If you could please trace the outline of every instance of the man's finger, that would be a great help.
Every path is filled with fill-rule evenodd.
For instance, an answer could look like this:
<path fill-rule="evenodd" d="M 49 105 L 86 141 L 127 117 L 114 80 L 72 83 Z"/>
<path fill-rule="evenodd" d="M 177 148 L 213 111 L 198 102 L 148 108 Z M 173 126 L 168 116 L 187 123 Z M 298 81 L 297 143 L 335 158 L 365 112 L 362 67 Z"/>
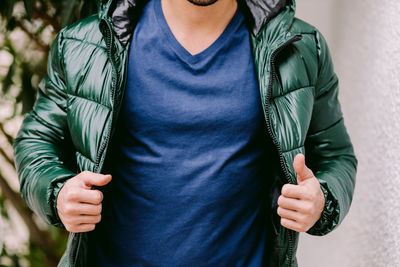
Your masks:
<path fill-rule="evenodd" d="M 107 184 L 111 181 L 112 178 L 110 174 L 104 175 L 106 174 L 101 174 L 90 172 L 83 172 L 82 174 L 82 178 L 86 186 L 90 188 L 94 185 L 97 186 L 103 186 Z"/>
<path fill-rule="evenodd" d="M 295 211 L 302 211 L 303 209 L 303 202 L 297 199 L 292 198 L 288 198 L 281 195 L 278 199 L 278 205 L 283 208 Z"/>
<path fill-rule="evenodd" d="M 97 205 L 84 203 L 79 203 L 79 209 L 78 207 L 79 213 L 79 214 L 84 215 L 97 215 L 101 214 L 102 210 L 102 205 L 100 204 Z"/>
<path fill-rule="evenodd" d="M 101 220 L 101 215 L 82 215 L 74 217 L 72 222 L 70 222 L 77 225 L 84 224 L 95 224 L 100 222 Z"/>
<path fill-rule="evenodd" d="M 281 218 L 281 225 L 288 229 L 295 230 L 293 231 L 300 232 L 305 232 L 305 229 L 298 223 L 296 221 L 284 218 Z"/>
<path fill-rule="evenodd" d="M 280 207 L 278 207 L 277 211 L 278 215 L 282 218 L 284 218 L 297 221 L 301 219 L 301 214 L 298 213 L 298 212 L 291 210 Z"/>
<path fill-rule="evenodd" d="M 305 165 L 305 156 L 302 154 L 297 154 L 294 159 L 293 164 L 294 170 L 296 171 L 297 175 L 297 179 L 299 183 L 307 179 L 313 178 L 314 176 L 313 172 Z"/>
<path fill-rule="evenodd" d="M 80 203 L 85 203 L 89 204 L 98 205 L 103 201 L 103 194 L 101 191 L 97 190 L 83 190 L 79 200 Z"/>
<path fill-rule="evenodd" d="M 68 228 L 66 229 L 70 232 L 76 233 L 83 232 L 87 232 L 91 231 L 95 229 L 96 224 L 79 224 L 79 225 Z"/>
<path fill-rule="evenodd" d="M 293 198 L 300 199 L 304 198 L 307 194 L 306 188 L 303 187 L 298 185 L 289 184 L 285 184 L 282 188 L 281 192 L 283 196 L 290 198 Z"/>

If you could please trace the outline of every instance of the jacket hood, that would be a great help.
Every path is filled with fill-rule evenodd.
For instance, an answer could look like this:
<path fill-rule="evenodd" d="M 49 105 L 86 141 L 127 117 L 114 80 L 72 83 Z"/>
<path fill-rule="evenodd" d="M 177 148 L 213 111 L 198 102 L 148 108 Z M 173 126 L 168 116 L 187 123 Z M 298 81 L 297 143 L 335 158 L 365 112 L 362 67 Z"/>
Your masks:
<path fill-rule="evenodd" d="M 279 21 L 286 20 L 285 24 L 289 27 L 294 16 L 295 8 L 295 0 L 238 0 L 238 4 L 245 16 L 249 28 L 254 36 L 258 36 L 262 29 L 273 19 L 278 19 Z M 99 19 L 103 19 L 108 20 L 112 24 L 115 35 L 123 45 L 127 44 L 132 35 L 134 27 L 138 20 L 143 7 L 150 0 L 103 0 L 99 2 L 99 11 L 98 13 Z M 276 18 L 279 13 L 283 13 L 280 19 Z"/>

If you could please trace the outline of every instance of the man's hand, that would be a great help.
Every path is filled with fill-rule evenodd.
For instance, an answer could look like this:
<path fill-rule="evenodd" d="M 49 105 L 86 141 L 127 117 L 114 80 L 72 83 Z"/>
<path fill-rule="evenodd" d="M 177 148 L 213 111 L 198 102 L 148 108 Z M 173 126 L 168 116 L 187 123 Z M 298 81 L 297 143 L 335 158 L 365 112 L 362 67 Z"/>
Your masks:
<path fill-rule="evenodd" d="M 325 205 L 325 199 L 319 183 L 313 173 L 305 164 L 305 158 L 303 154 L 297 154 L 294 160 L 293 165 L 297 175 L 298 185 L 287 184 L 282 187 L 281 195 L 278 199 L 278 204 L 279 206 L 277 211 L 281 219 L 281 225 L 289 229 L 299 232 L 306 232 L 317 222 L 321 215 Z"/>
<path fill-rule="evenodd" d="M 92 190 L 92 185 L 101 186 L 108 184 L 111 180 L 111 175 L 107 175 L 99 174 L 87 171 L 84 171 L 67 181 L 60 191 L 57 197 L 57 212 L 66 229 L 70 232 L 86 232 L 94 230 L 97 223 L 101 221 L 101 216 L 103 195 L 101 191 L 97 190 Z"/>

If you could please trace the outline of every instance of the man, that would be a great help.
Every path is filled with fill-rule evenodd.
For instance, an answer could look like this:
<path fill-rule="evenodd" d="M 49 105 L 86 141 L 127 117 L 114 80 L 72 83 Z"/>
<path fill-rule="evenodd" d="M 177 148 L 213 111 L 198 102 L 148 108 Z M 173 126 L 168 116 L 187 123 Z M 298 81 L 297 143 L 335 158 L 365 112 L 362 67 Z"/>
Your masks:
<path fill-rule="evenodd" d="M 65 228 L 71 232 L 66 251 L 59 266 L 297 266 L 295 255 L 300 231 L 320 236 L 329 233 L 341 222 L 349 209 L 353 194 L 357 162 L 350 139 L 345 128 L 337 96 L 338 84 L 325 40 L 316 29 L 294 17 L 295 1 L 177 0 L 111 0 L 100 3 L 98 13 L 63 29 L 58 35 L 50 52 L 48 74 L 40 88 L 34 110 L 27 115 L 15 143 L 15 155 L 21 183 L 21 194 L 30 207 L 48 223 Z"/>

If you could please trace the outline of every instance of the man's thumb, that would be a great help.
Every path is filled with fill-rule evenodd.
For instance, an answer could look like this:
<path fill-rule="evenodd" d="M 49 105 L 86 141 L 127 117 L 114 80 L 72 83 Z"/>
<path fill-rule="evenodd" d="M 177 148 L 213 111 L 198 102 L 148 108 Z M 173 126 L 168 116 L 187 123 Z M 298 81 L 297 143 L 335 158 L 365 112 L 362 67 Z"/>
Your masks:
<path fill-rule="evenodd" d="M 297 154 L 294 159 L 293 164 L 293 165 L 295 172 L 296 170 L 298 183 L 307 179 L 315 177 L 312 171 L 305 165 L 305 156 L 302 154 Z"/>
<path fill-rule="evenodd" d="M 90 187 L 94 185 L 97 186 L 103 186 L 107 184 L 111 181 L 112 178 L 110 174 L 104 175 L 106 174 L 90 173 L 86 173 L 84 177 L 84 181 L 86 185 L 86 186 Z"/>

